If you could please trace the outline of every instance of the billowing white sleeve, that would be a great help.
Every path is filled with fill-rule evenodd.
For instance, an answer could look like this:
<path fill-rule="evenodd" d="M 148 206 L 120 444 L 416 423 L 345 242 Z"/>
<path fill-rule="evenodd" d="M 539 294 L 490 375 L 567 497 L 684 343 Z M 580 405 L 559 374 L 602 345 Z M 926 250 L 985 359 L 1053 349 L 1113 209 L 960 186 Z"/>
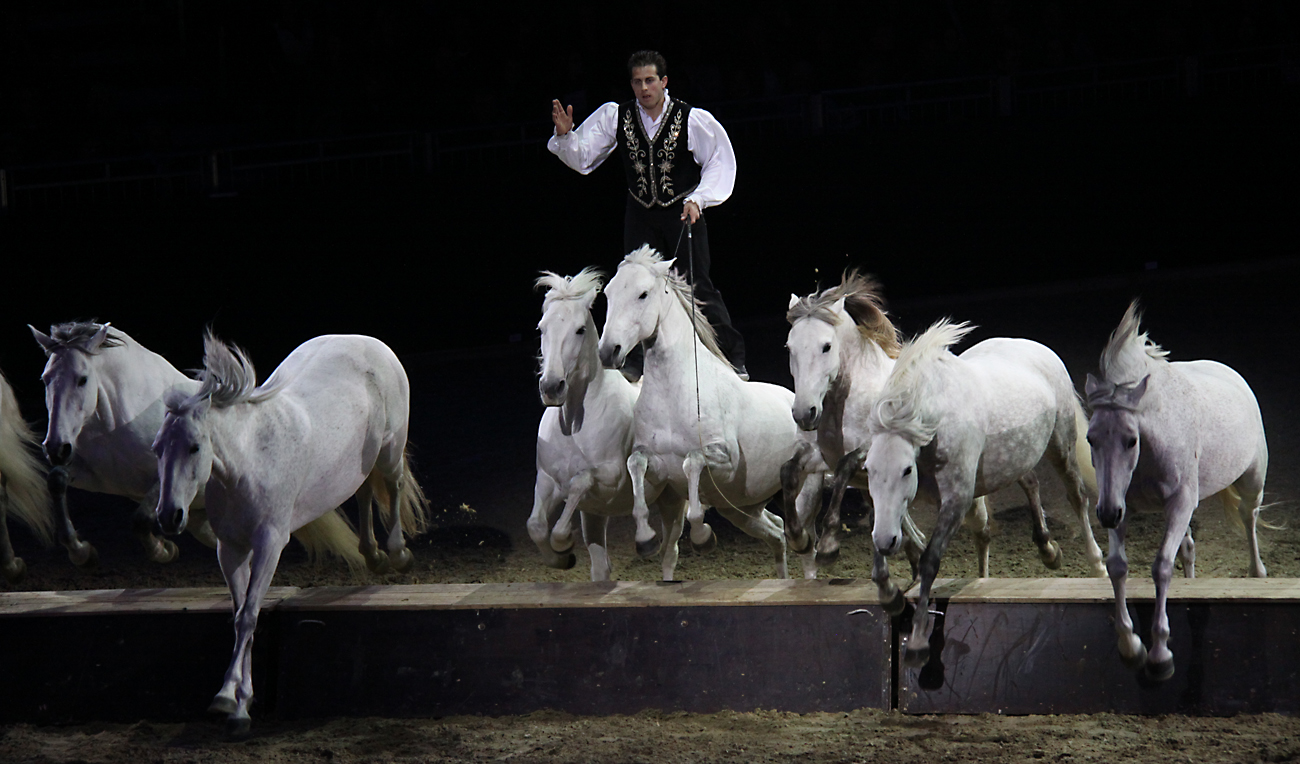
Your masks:
<path fill-rule="evenodd" d="M 618 105 L 612 101 L 600 107 L 578 126 L 562 136 L 552 135 L 547 144 L 548 150 L 559 157 L 566 165 L 584 175 L 589 173 L 605 161 L 616 146 L 617 140 Z"/>
<path fill-rule="evenodd" d="M 711 113 L 699 108 L 691 108 L 688 124 L 688 148 L 701 168 L 701 179 L 699 185 L 687 196 L 687 200 L 695 201 L 701 210 L 720 204 L 728 199 L 734 188 L 736 172 L 736 160 L 733 148 L 725 129 Z"/>

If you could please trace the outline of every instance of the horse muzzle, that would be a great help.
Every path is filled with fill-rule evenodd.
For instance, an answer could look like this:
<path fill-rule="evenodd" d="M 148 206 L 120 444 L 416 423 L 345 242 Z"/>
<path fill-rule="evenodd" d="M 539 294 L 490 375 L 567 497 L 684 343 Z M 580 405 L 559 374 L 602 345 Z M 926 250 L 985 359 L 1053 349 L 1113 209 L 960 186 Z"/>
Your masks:
<path fill-rule="evenodd" d="M 53 466 L 62 466 L 67 464 L 70 460 L 72 455 L 73 447 L 71 443 L 65 442 L 51 441 L 47 440 L 43 445 L 44 452 L 49 463 Z"/>
<path fill-rule="evenodd" d="M 819 425 L 822 413 L 822 409 L 818 406 L 811 406 L 804 409 L 795 408 L 791 413 L 795 422 L 803 431 L 815 431 Z"/>
<path fill-rule="evenodd" d="M 606 346 L 602 345 L 599 349 L 599 357 L 603 367 L 610 369 L 615 369 L 620 368 L 625 360 L 625 354 L 621 345 Z"/>
<path fill-rule="evenodd" d="M 1098 520 L 1102 527 L 1108 529 L 1116 529 L 1124 519 L 1125 509 L 1123 504 L 1113 504 L 1099 502 L 1096 509 Z"/>
<path fill-rule="evenodd" d="M 902 534 L 894 534 L 889 536 L 877 535 L 873 535 L 873 539 L 878 552 L 886 557 L 894 556 L 902 547 L 903 539 Z"/>
<path fill-rule="evenodd" d="M 158 523 L 163 532 L 170 535 L 176 535 L 182 533 L 186 528 L 188 517 L 187 511 L 183 508 L 160 505 L 157 514 Z"/>
<path fill-rule="evenodd" d="M 539 392 L 542 403 L 546 406 L 558 406 L 563 404 L 567 387 L 565 379 L 563 377 L 553 380 L 542 378 L 539 384 Z"/>

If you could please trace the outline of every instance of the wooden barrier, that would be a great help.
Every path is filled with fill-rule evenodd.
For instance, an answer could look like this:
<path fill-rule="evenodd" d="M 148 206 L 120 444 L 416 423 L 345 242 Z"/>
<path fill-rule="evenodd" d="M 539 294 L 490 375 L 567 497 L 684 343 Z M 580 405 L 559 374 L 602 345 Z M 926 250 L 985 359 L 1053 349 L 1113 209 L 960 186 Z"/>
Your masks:
<path fill-rule="evenodd" d="M 1110 583 L 1103 579 L 942 580 L 935 588 L 935 609 L 941 612 L 931 644 L 936 658 L 924 670 L 897 669 L 898 638 L 910 624 L 890 621 L 875 603 L 875 586 L 865 581 L 612 582 L 607 584 L 487 584 L 372 587 L 273 588 L 265 603 L 254 648 L 255 717 L 314 717 L 340 715 L 433 716 L 464 713 L 512 714 L 547 708 L 586 714 L 629 713 L 648 708 L 702 712 L 762 708 L 802 711 L 895 707 L 907 713 L 1082 713 L 1093 712 L 1217 714 L 1300 710 L 1300 579 L 1203 579 L 1174 581 L 1170 610 L 1176 676 L 1158 686 L 1123 668 L 1115 648 Z M 199 718 L 218 687 L 233 645 L 228 594 L 223 588 L 49 592 L 0 594 L 0 650 L 4 650 L 0 719 L 37 723 Z M 1155 593 L 1149 581 L 1130 581 L 1130 603 L 1145 638 Z"/>

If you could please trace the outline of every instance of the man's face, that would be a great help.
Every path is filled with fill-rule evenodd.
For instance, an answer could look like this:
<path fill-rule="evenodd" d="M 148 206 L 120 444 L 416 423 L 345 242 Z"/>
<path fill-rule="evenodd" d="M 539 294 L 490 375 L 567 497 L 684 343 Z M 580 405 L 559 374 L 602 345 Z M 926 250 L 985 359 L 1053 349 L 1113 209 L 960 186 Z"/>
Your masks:
<path fill-rule="evenodd" d="M 667 82 L 667 77 L 660 77 L 657 72 L 657 66 L 652 66 L 635 67 L 632 71 L 632 89 L 642 108 L 652 112 L 658 109 L 664 101 L 664 92 Z"/>

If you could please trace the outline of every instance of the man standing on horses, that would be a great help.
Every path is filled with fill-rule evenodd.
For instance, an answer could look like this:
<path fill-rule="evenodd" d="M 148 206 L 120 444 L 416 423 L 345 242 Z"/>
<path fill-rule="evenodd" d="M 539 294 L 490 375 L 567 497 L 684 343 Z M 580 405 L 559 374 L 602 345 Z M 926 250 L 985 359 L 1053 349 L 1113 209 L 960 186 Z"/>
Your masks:
<path fill-rule="evenodd" d="M 564 107 L 557 99 L 551 104 L 555 132 L 547 147 L 571 168 L 585 175 L 597 168 L 616 148 L 622 157 L 629 191 L 624 222 L 624 254 L 648 243 L 666 258 L 676 257 L 674 269 L 691 280 L 695 296 L 704 303 L 703 313 L 718 335 L 719 345 L 741 377 L 748 380 L 743 336 L 733 327 L 722 297 L 709 277 L 710 255 L 707 226 L 701 211 L 724 202 L 733 191 L 736 169 L 735 154 L 726 131 L 712 114 L 669 96 L 666 61 L 657 51 L 640 51 L 632 55 L 628 64 L 634 100 L 620 105 L 612 102 L 602 105 L 575 129 L 572 106 Z M 689 259 L 682 229 L 691 223 L 693 258 L 693 272 L 687 273 Z M 629 359 L 629 365 L 639 365 L 640 357 Z M 630 370 L 633 376 L 640 374 L 640 368 Z"/>

